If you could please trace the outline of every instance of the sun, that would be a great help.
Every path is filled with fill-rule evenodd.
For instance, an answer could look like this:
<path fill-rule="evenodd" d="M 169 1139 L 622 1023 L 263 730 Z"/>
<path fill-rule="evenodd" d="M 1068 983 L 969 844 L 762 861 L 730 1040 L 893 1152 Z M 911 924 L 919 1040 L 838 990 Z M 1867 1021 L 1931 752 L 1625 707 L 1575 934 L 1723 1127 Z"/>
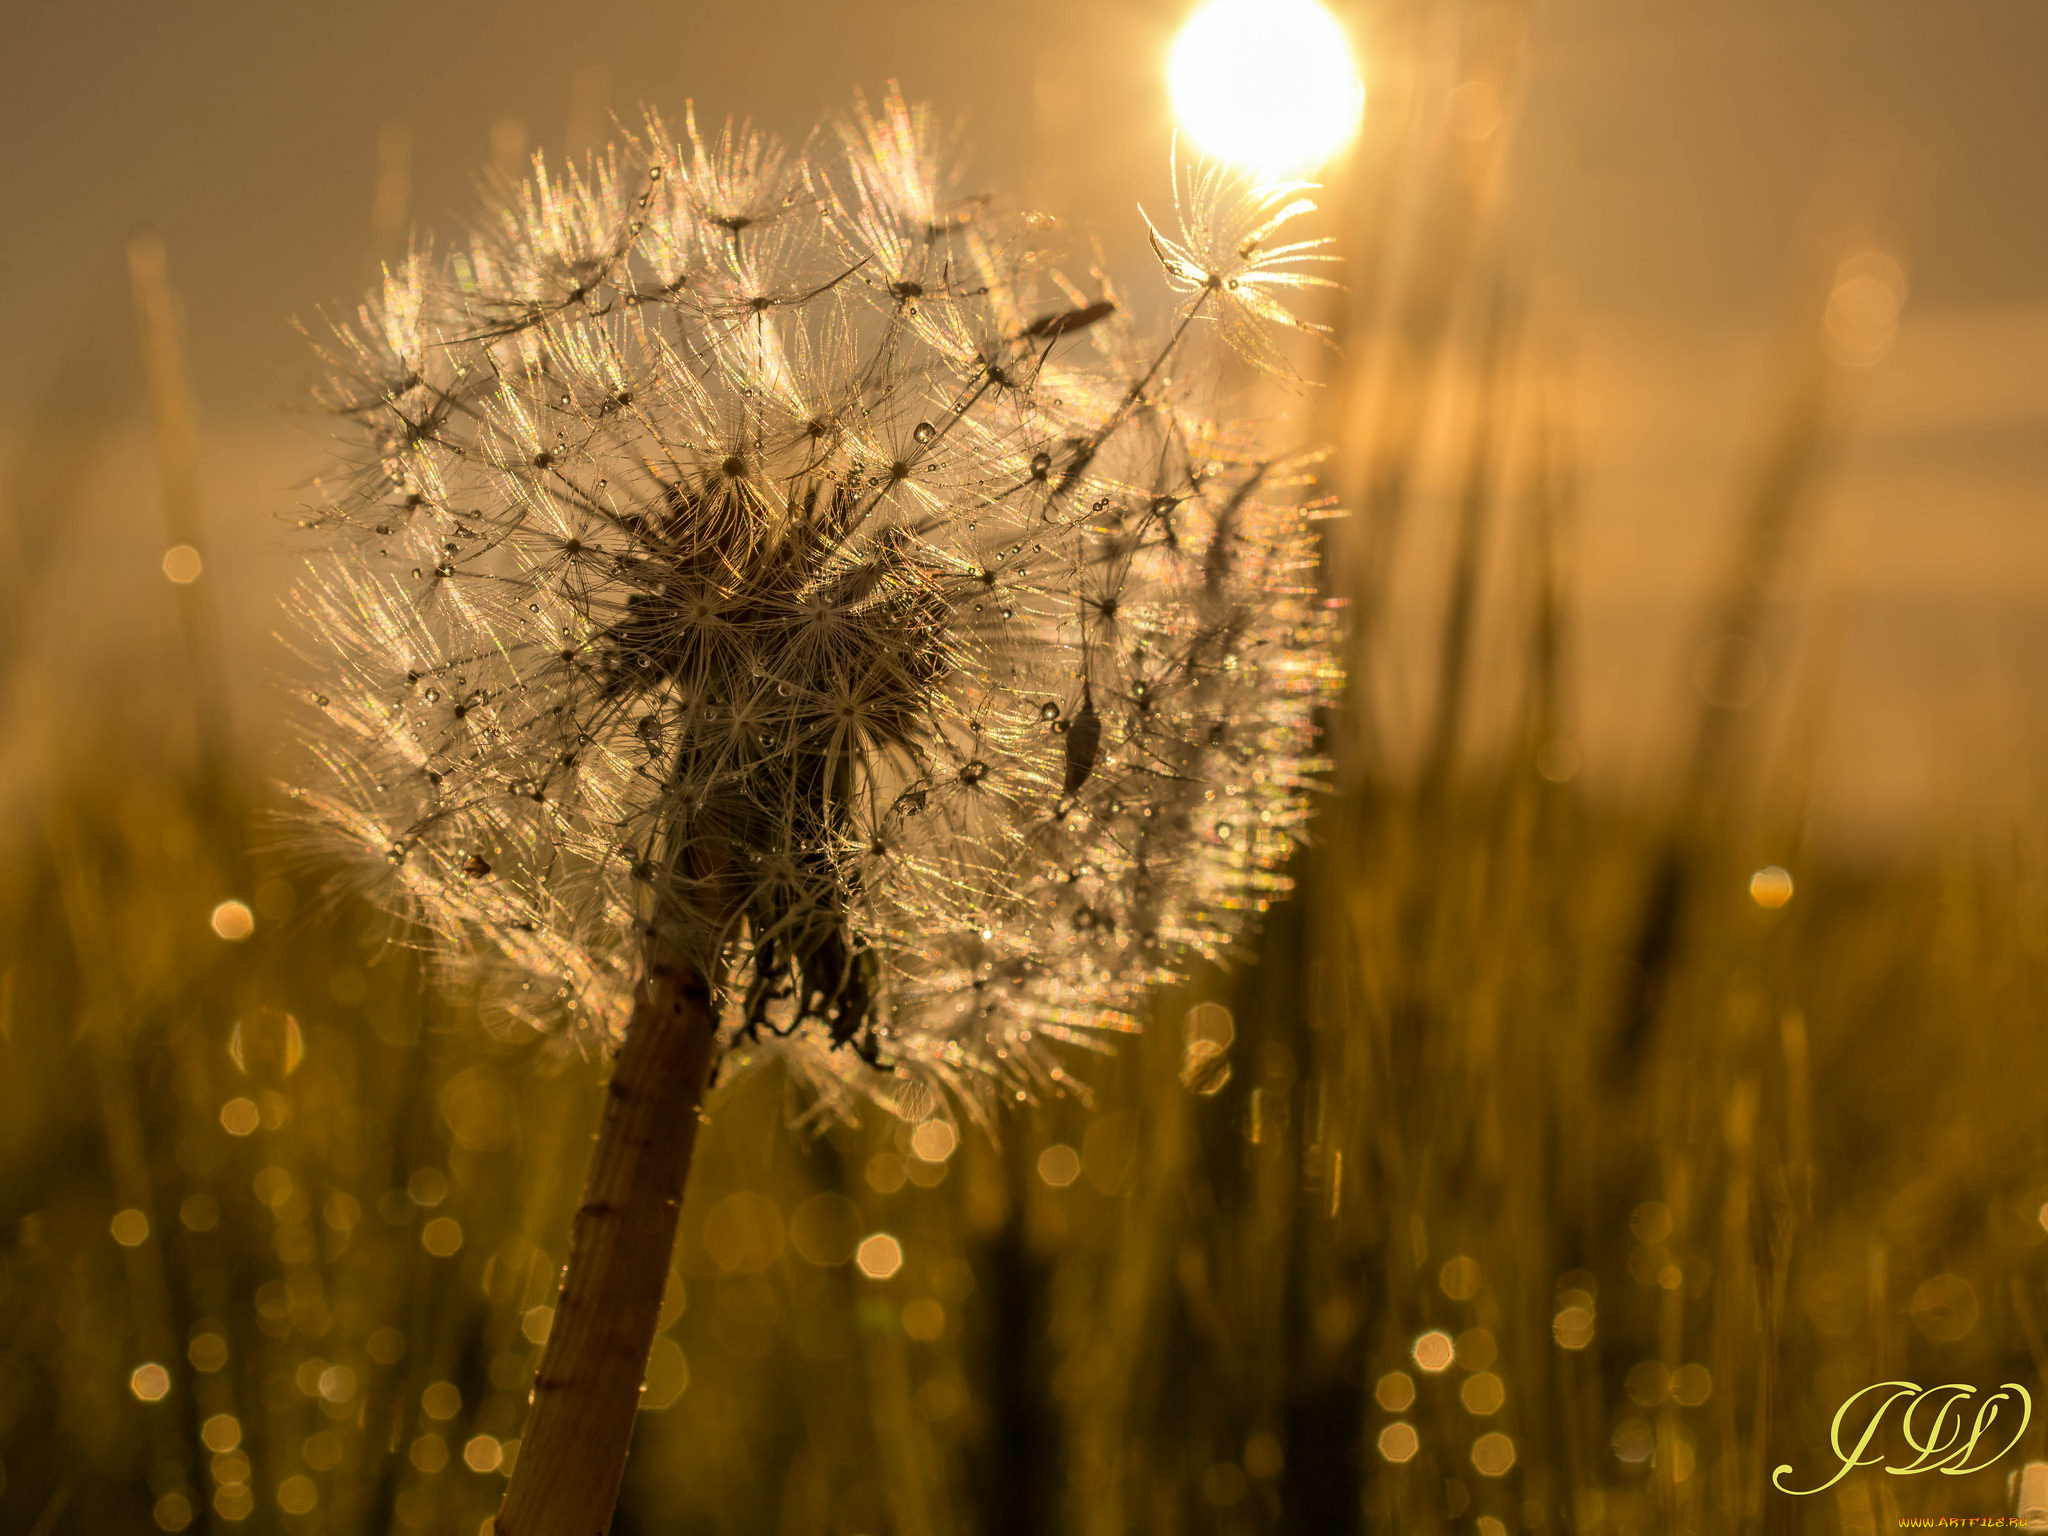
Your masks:
<path fill-rule="evenodd" d="M 1341 149 L 1355 133 L 1362 113 L 1364 89 L 1345 28 L 1317 0 L 1207 0 L 1189 18 L 1171 47 L 1166 65 L 1174 111 L 1183 129 L 1201 149 L 1269 176 L 1310 172 Z"/>

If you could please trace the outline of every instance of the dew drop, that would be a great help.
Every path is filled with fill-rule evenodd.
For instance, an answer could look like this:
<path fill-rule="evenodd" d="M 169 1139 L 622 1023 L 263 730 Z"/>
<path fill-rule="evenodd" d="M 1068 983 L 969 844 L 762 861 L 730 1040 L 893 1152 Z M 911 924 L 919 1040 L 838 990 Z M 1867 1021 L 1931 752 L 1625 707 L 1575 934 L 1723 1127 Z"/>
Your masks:
<path fill-rule="evenodd" d="M 441 696 L 440 691 L 434 687 L 430 687 L 425 690 L 424 696 L 428 702 L 438 702 Z"/>
<path fill-rule="evenodd" d="M 914 440 L 920 444 L 930 443 L 936 435 L 936 428 L 930 421 L 920 421 L 916 426 L 913 432 Z"/>
<path fill-rule="evenodd" d="M 1061 712 L 1058 703 L 1048 701 L 1040 706 L 1038 713 L 1039 718 L 1043 721 L 1050 721 L 1057 720 Z"/>
<path fill-rule="evenodd" d="M 1041 452 L 1034 455 L 1030 462 L 1033 479 L 1043 480 L 1048 477 L 1052 462 L 1051 456 L 1047 453 Z"/>

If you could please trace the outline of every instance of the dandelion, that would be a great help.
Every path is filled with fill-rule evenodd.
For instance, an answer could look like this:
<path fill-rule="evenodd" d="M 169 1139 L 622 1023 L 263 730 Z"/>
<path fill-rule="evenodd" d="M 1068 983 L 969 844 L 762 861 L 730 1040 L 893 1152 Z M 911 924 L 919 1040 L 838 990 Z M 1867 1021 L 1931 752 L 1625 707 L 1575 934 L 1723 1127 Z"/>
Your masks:
<path fill-rule="evenodd" d="M 1112 292 L 1065 278 L 1037 220 L 967 192 L 949 142 L 894 93 L 801 157 L 743 126 L 678 142 L 656 119 L 586 166 L 556 172 L 540 156 L 459 251 L 411 254 L 327 346 L 327 405 L 348 424 L 349 455 L 311 519 L 325 539 L 299 589 L 317 774 L 293 791 L 300 815 L 453 966 L 487 982 L 512 1016 L 618 1047 L 606 1111 L 499 1532 L 601 1528 L 615 1497 L 706 1087 L 773 1060 L 839 1112 L 863 1095 L 948 1120 L 1063 1083 L 1059 1053 L 1131 1028 L 1147 988 L 1227 949 L 1280 893 L 1320 769 L 1314 720 L 1338 684 L 1328 615 L 1315 598 L 1307 464 L 1187 404 L 1214 375 L 1189 348 L 1198 318 L 1255 358 L 1314 242 L 1268 243 L 1308 201 L 1204 168 L 1189 181 L 1175 234 L 1153 234 L 1170 279 L 1190 295 L 1166 344 L 1142 350 Z"/>
<path fill-rule="evenodd" d="M 1282 300 L 1287 291 L 1330 286 L 1328 280 L 1301 269 L 1306 264 L 1333 260 L 1319 240 L 1274 240 L 1288 223 L 1314 209 L 1310 183 L 1294 181 L 1257 182 L 1217 161 L 1182 168 L 1175 153 L 1172 170 L 1178 238 L 1168 237 L 1147 219 L 1152 245 L 1174 290 L 1195 296 L 1184 312 L 1183 324 L 1200 317 L 1214 322 L 1229 345 L 1249 362 L 1270 363 L 1274 332 L 1289 328 L 1317 334 L 1324 329 L 1299 319 Z"/>

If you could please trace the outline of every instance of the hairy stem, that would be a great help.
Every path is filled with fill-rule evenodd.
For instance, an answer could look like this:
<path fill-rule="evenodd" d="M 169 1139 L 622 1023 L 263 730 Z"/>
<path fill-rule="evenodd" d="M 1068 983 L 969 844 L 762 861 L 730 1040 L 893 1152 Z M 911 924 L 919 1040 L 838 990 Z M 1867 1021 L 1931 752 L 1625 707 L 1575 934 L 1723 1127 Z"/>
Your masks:
<path fill-rule="evenodd" d="M 707 984 L 688 968 L 656 964 L 642 982 L 613 1073 L 552 1325 L 535 1382 L 532 1407 L 503 1506 L 496 1517 L 495 1536 L 599 1536 L 609 1525 L 620 1485 L 674 1244 L 679 1211 L 716 1039 L 716 1021 Z"/>

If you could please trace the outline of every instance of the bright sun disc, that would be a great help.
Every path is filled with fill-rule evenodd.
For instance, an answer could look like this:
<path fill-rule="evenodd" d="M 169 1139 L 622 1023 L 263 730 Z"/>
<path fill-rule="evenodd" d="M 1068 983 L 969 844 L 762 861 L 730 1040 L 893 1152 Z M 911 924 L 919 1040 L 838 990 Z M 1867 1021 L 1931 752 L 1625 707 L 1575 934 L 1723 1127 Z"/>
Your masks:
<path fill-rule="evenodd" d="M 1362 113 L 1364 90 L 1344 27 L 1315 0 L 1208 0 L 1190 17 L 1172 46 L 1168 60 L 1168 82 L 1175 113 L 1186 132 L 1203 150 L 1270 176 L 1309 170 L 1330 157 L 1353 136 Z"/>

